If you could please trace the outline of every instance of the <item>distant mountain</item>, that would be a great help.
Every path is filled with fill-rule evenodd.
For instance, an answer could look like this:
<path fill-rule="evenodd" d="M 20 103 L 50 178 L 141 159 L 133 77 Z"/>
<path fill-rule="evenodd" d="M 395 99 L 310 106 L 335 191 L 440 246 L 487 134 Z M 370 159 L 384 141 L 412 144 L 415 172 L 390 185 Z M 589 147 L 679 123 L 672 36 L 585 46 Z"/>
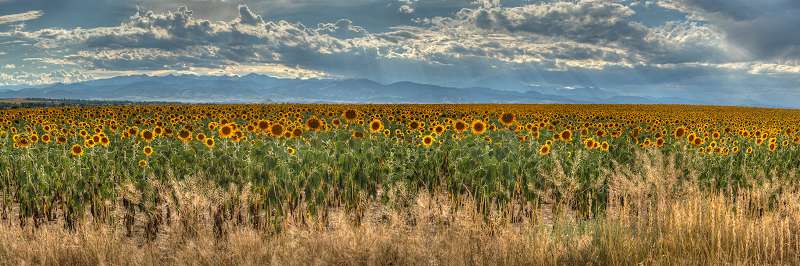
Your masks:
<path fill-rule="evenodd" d="M 36 98 L 102 100 L 149 101 L 206 102 L 296 102 L 300 103 L 321 102 L 356 103 L 694 103 L 683 99 L 671 98 L 651 98 L 620 96 L 598 88 L 559 88 L 525 92 L 500 90 L 479 87 L 465 88 L 457 88 L 407 82 L 384 84 L 364 79 L 285 79 L 255 74 L 243 76 L 208 76 L 186 75 L 149 76 L 143 75 L 127 76 L 67 84 L 56 84 L 26 88 L 0 88 L 0 98 Z"/>

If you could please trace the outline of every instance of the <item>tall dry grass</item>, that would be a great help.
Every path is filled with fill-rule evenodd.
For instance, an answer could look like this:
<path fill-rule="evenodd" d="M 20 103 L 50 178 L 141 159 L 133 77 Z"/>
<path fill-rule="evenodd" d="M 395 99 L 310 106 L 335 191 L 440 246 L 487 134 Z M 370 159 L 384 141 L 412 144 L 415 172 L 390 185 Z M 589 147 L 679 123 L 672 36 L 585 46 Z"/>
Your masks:
<path fill-rule="evenodd" d="M 73 233 L 60 224 L 47 224 L 39 228 L 21 227 L 10 219 L 0 222 L 0 263 L 10 265 L 42 264 L 51 265 L 92 265 L 101 264 L 144 265 L 167 264 L 216 265 L 459 265 L 664 264 L 734 264 L 739 265 L 800 264 L 800 193 L 797 185 L 778 178 L 755 177 L 760 183 L 748 188 L 731 188 L 714 191 L 700 190 L 692 173 L 684 173 L 674 160 L 656 152 L 639 154 L 636 165 L 619 165 L 603 171 L 609 183 L 609 199 L 605 213 L 588 215 L 572 211 L 570 200 L 550 200 L 497 210 L 487 219 L 475 213 L 474 205 L 466 200 L 455 202 L 445 193 L 407 195 L 400 189 L 390 192 L 389 203 L 364 202 L 359 215 L 341 209 L 329 213 L 327 220 L 301 213 L 284 221 L 278 228 L 259 226 L 235 219 L 216 220 L 218 202 L 234 198 L 246 203 L 248 195 L 231 195 L 196 178 L 170 186 L 176 202 L 166 202 L 154 208 L 170 209 L 172 213 L 161 218 L 163 225 L 154 233 L 147 219 L 136 215 L 128 224 L 125 213 L 116 213 L 113 223 L 96 223 L 86 220 Z M 526 210 L 526 219 L 512 219 L 508 210 Z M 569 191 L 574 196 L 581 192 Z"/>

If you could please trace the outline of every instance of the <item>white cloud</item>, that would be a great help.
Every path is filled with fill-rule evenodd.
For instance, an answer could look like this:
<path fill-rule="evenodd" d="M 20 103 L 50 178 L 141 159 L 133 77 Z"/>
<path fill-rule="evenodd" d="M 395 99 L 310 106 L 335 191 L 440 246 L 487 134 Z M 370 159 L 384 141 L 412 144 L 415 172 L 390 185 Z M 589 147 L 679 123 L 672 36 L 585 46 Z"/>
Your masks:
<path fill-rule="evenodd" d="M 44 14 L 42 11 L 38 10 L 33 10 L 35 11 L 30 11 L 22 13 L 6 15 L 0 16 L 0 25 L 5 24 L 11 23 L 22 22 L 37 19 L 43 15 Z"/>
<path fill-rule="evenodd" d="M 50 84 L 59 82 L 68 83 L 90 80 L 94 79 L 94 77 L 79 70 L 69 70 L 64 69 L 55 71 L 38 73 L 38 72 L 15 71 L 11 72 L 0 72 L 0 85 L 6 85 L 29 84 L 33 85 Z"/>
<path fill-rule="evenodd" d="M 400 6 L 397 11 L 403 14 L 410 14 L 414 13 L 415 9 L 415 5 L 417 1 L 418 0 L 398 0 Z"/>

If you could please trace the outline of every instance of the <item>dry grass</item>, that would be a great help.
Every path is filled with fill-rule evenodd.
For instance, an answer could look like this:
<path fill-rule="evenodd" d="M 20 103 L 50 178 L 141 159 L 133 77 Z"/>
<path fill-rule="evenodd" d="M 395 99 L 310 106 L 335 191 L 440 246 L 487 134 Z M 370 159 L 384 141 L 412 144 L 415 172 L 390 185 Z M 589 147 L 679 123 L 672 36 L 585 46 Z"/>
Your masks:
<path fill-rule="evenodd" d="M 31 226 L 21 227 L 9 219 L 0 223 L 0 263 L 11 265 L 41 264 L 50 265 L 122 264 L 141 265 L 171 264 L 216 265 L 480 265 L 665 264 L 725 264 L 748 265 L 775 264 L 800 264 L 800 194 L 794 184 L 774 181 L 734 194 L 732 190 L 711 192 L 700 191 L 689 176 L 678 174 L 677 167 L 664 162 L 675 161 L 656 154 L 643 154 L 635 167 L 620 166 L 605 172 L 611 187 L 607 211 L 602 215 L 586 216 L 571 212 L 567 201 L 533 205 L 529 219 L 512 222 L 498 210 L 487 221 L 476 214 L 470 202 L 462 202 L 459 211 L 451 213 L 452 202 L 443 194 L 415 196 L 405 208 L 366 201 L 363 222 L 354 224 L 352 213 L 335 210 L 325 222 L 309 217 L 292 217 L 279 226 L 280 232 L 252 226 L 246 222 L 226 221 L 221 234 L 215 233 L 214 220 L 215 202 L 226 197 L 224 192 L 191 180 L 173 186 L 180 204 L 173 203 L 175 213 L 164 224 L 153 239 L 145 238 L 146 222 L 139 216 L 135 222 L 133 236 L 127 236 L 121 212 L 113 224 L 86 221 L 73 233 L 58 224 L 49 224 L 34 230 Z M 392 202 L 402 201 L 402 195 L 392 194 Z"/>

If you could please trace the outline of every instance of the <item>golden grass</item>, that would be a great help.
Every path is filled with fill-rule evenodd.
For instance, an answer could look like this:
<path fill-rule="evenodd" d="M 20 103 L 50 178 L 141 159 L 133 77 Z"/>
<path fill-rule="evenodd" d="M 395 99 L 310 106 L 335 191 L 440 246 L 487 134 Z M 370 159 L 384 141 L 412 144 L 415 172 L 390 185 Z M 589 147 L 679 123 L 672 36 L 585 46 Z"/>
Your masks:
<path fill-rule="evenodd" d="M 648 264 L 666 265 L 685 264 L 783 265 L 800 263 L 800 195 L 795 184 L 770 181 L 751 189 L 701 192 L 690 176 L 684 176 L 659 153 L 639 154 L 636 166 L 618 166 L 605 171 L 611 190 L 607 210 L 603 215 L 576 214 L 567 204 L 554 201 L 515 207 L 529 210 L 531 215 L 516 221 L 496 209 L 487 221 L 463 200 L 458 212 L 449 211 L 454 203 L 443 193 L 422 194 L 409 198 L 401 192 L 392 192 L 390 203 L 364 202 L 362 223 L 354 223 L 354 212 L 335 210 L 324 220 L 306 215 L 288 218 L 277 230 L 254 226 L 246 221 L 227 219 L 215 227 L 215 207 L 226 192 L 202 184 L 202 178 L 183 181 L 172 191 L 183 204 L 163 207 L 172 211 L 154 237 L 146 237 L 147 219 L 135 216 L 132 235 L 128 237 L 122 213 L 115 214 L 116 223 L 94 223 L 87 220 L 73 232 L 65 230 L 63 225 L 52 223 L 35 229 L 31 226 L 21 227 L 9 219 L 0 222 L 0 263 L 10 265 L 40 264 L 49 265 L 154 265 L 167 264 L 190 265 L 555 265 L 591 264 L 612 265 Z"/>

